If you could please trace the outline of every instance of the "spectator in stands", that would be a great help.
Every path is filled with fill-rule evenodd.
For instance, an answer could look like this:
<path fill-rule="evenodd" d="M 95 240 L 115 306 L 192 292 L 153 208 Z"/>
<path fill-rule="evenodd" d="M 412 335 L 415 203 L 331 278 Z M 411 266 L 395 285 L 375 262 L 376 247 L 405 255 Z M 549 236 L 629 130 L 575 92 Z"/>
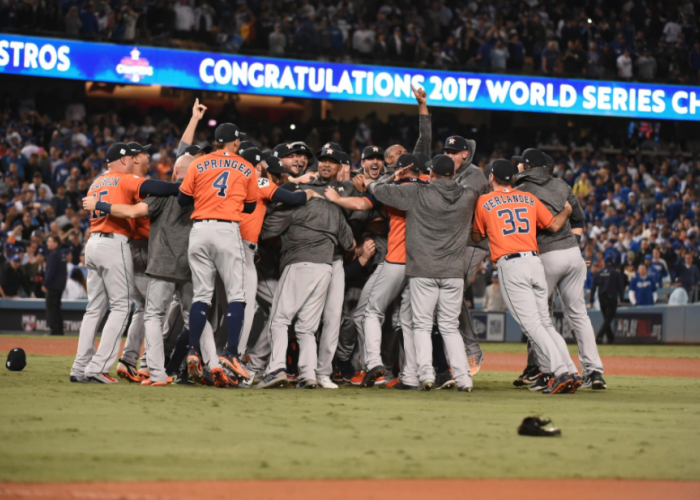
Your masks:
<path fill-rule="evenodd" d="M 70 273 L 69 279 L 67 281 L 65 290 L 62 297 L 63 299 L 72 300 L 86 299 L 87 295 L 86 278 L 79 267 L 73 267 Z"/>
<path fill-rule="evenodd" d="M 654 280 L 648 276 L 646 266 L 643 264 L 638 267 L 637 276 L 630 282 L 629 289 L 629 298 L 632 305 L 639 306 L 647 306 L 654 305 L 657 300 L 657 288 Z"/>
<path fill-rule="evenodd" d="M 632 61 L 629 50 L 625 50 L 617 59 L 618 76 L 623 79 L 627 80 L 631 79 L 633 75 L 632 66 Z"/>
<path fill-rule="evenodd" d="M 510 56 L 508 49 L 504 44 L 502 40 L 498 39 L 495 44 L 490 53 L 491 68 L 495 70 L 505 70 L 507 66 L 507 61 Z"/>
<path fill-rule="evenodd" d="M 654 58 L 650 49 L 646 48 L 643 55 L 639 56 L 636 61 L 638 79 L 646 81 L 651 81 L 655 78 L 657 69 L 656 59 Z"/>
<path fill-rule="evenodd" d="M 676 276 L 680 281 L 688 294 L 691 302 L 696 301 L 695 292 L 696 288 L 700 282 L 700 271 L 693 261 L 693 255 L 690 251 L 686 251 L 683 259 L 676 269 Z"/>
<path fill-rule="evenodd" d="M 281 23 L 276 23 L 274 27 L 274 31 L 268 35 L 268 39 L 269 53 L 273 56 L 280 56 L 284 55 L 287 42 L 285 34 L 282 31 L 282 27 Z"/>
<path fill-rule="evenodd" d="M 488 311 L 505 311 L 505 305 L 500 288 L 499 283 L 498 273 L 494 271 L 491 278 L 491 284 L 488 285 L 485 290 L 483 306 L 483 310 Z"/>
<path fill-rule="evenodd" d="M 47 247 L 49 252 L 46 262 L 46 270 L 42 289 L 46 297 L 46 303 L 47 323 L 50 329 L 51 335 L 63 335 L 63 320 L 61 299 L 66 286 L 67 273 L 66 258 L 60 247 L 60 241 L 54 236 L 47 237 Z"/>
<path fill-rule="evenodd" d="M 545 74 L 549 74 L 554 73 L 556 69 L 559 62 L 560 53 L 558 47 L 557 42 L 553 41 L 550 41 L 547 46 L 547 47 L 542 53 L 542 70 Z"/>
<path fill-rule="evenodd" d="M 669 298 L 668 305 L 687 305 L 689 302 L 689 297 L 687 292 L 683 286 L 683 284 L 679 277 L 675 279 L 674 285 L 674 289 Z"/>
<path fill-rule="evenodd" d="M 27 296 L 31 293 L 24 273 L 21 268 L 22 264 L 22 257 L 18 252 L 11 257 L 10 261 L 5 263 L 0 270 L 0 296 L 3 298 L 19 298 L 21 291 Z"/>
<path fill-rule="evenodd" d="M 661 286 L 664 281 L 666 281 L 669 276 L 668 266 L 666 262 L 661 257 L 661 252 L 659 248 L 654 248 L 652 252 L 651 266 L 659 277 L 659 286 Z"/>
<path fill-rule="evenodd" d="M 175 14 L 174 27 L 179 37 L 189 39 L 194 28 L 195 21 L 194 12 L 188 0 L 180 0 L 175 5 L 173 9 Z"/>
<path fill-rule="evenodd" d="M 365 23 L 360 22 L 359 26 L 353 35 L 352 42 L 352 49 L 362 58 L 369 58 L 369 57 L 373 50 L 376 38 L 376 34 L 373 30 L 366 27 Z"/>
<path fill-rule="evenodd" d="M 75 6 L 70 7 L 65 19 L 65 30 L 66 34 L 73 37 L 77 37 L 81 34 L 82 26 L 82 22 L 79 14 L 78 7 L 74 5 Z"/>

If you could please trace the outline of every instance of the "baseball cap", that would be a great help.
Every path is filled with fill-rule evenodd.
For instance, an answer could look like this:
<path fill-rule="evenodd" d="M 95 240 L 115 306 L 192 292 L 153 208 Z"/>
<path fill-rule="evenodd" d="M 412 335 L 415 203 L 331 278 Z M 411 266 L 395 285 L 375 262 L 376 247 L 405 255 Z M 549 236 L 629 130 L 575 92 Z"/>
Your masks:
<path fill-rule="evenodd" d="M 300 190 L 300 186 L 297 184 L 293 182 L 287 182 L 280 185 L 279 188 L 288 191 L 294 192 Z"/>
<path fill-rule="evenodd" d="M 35 171 L 33 175 L 33 178 L 42 178 L 42 176 L 41 172 L 37 171 Z"/>
<path fill-rule="evenodd" d="M 396 169 L 410 167 L 411 170 L 418 170 L 419 168 L 420 160 L 413 154 L 407 153 L 403 153 L 405 154 L 400 155 L 396 161 L 395 166 Z"/>
<path fill-rule="evenodd" d="M 256 145 L 251 141 L 245 140 L 247 141 L 241 141 L 240 144 L 239 149 L 239 153 L 247 149 L 254 147 L 256 147 Z"/>
<path fill-rule="evenodd" d="M 320 148 L 322 149 L 317 150 L 315 154 L 317 157 L 322 151 L 324 149 L 330 148 L 339 151 L 343 152 L 344 151 L 342 147 L 339 143 L 335 142 L 327 142 Z"/>
<path fill-rule="evenodd" d="M 200 153 L 208 154 L 212 152 L 213 150 L 212 146 L 208 145 L 204 147 L 201 147 L 197 145 L 192 145 L 184 150 L 183 155 L 189 155 L 194 156 Z"/>
<path fill-rule="evenodd" d="M 44 247 L 39 247 L 37 251 L 37 253 L 45 257 L 48 252 L 46 248 Z"/>
<path fill-rule="evenodd" d="M 498 279 L 499 275 L 498 277 L 498 272 L 496 271 L 495 270 L 492 274 L 492 279 Z"/>
<path fill-rule="evenodd" d="M 512 162 L 504 159 L 497 159 L 492 164 L 492 173 L 495 178 L 500 181 L 510 184 L 517 173 L 517 169 Z"/>
<path fill-rule="evenodd" d="M 232 123 L 223 123 L 216 128 L 215 133 L 215 141 L 218 143 L 226 143 L 233 142 L 246 135 L 242 133 L 236 125 Z"/>
<path fill-rule="evenodd" d="M 135 156 L 141 153 L 150 154 L 151 145 L 150 144 L 143 146 L 136 142 L 130 142 L 126 144 L 131 148 L 131 149 Z"/>
<path fill-rule="evenodd" d="M 239 150 L 239 155 L 245 160 L 255 166 L 263 160 L 262 153 L 257 147 L 253 147 L 245 150 L 241 152 Z"/>
<path fill-rule="evenodd" d="M 108 163 L 113 163 L 111 162 L 117 161 L 124 157 L 131 156 L 135 156 L 135 154 L 132 150 L 126 143 L 120 142 L 116 142 L 109 147 L 106 154 L 106 159 Z"/>
<path fill-rule="evenodd" d="M 645 259 L 652 260 L 652 254 L 646 254 L 644 258 L 645 260 L 647 260 Z"/>
<path fill-rule="evenodd" d="M 330 158 L 340 163 L 344 163 L 345 157 L 347 156 L 344 152 L 340 151 L 330 148 L 324 148 L 318 157 L 318 160 L 321 160 L 323 158 Z"/>
<path fill-rule="evenodd" d="M 492 172 L 492 163 L 490 163 L 485 166 L 484 174 L 488 182 L 488 179 Z"/>
<path fill-rule="evenodd" d="M 13 348 L 8 354 L 6 365 L 7 369 L 11 371 L 21 371 L 25 368 L 26 364 L 26 354 L 24 350 L 20 348 Z"/>
<path fill-rule="evenodd" d="M 266 164 L 266 169 L 270 174 L 277 175 L 288 173 L 282 166 L 278 157 L 270 156 L 265 160 Z"/>
<path fill-rule="evenodd" d="M 363 151 L 361 157 L 362 160 L 375 157 L 380 157 L 382 160 L 384 157 L 384 152 L 383 148 L 376 146 L 366 146 Z"/>
<path fill-rule="evenodd" d="M 429 173 L 432 163 L 429 157 L 424 153 L 414 153 L 418 160 L 418 170 L 422 173 Z"/>
<path fill-rule="evenodd" d="M 553 165 L 554 163 L 552 159 L 539 150 L 534 148 L 530 148 L 525 150 L 521 156 L 513 156 L 511 160 L 517 164 L 523 163 L 531 167 L 544 167 L 551 163 Z"/>
<path fill-rule="evenodd" d="M 14 262 L 20 263 L 22 262 L 22 258 L 20 255 L 16 254 L 12 256 L 11 261 Z"/>
<path fill-rule="evenodd" d="M 291 143 L 294 152 L 301 154 L 305 156 L 310 159 L 315 158 L 310 148 L 302 141 L 297 141 Z"/>
<path fill-rule="evenodd" d="M 340 164 L 345 164 L 350 165 L 351 163 L 351 159 L 350 155 L 344 152 L 339 152 L 341 158 L 340 162 L 342 163 Z"/>
<path fill-rule="evenodd" d="M 442 151 L 451 150 L 464 151 L 469 149 L 468 145 L 468 141 L 464 138 L 460 136 L 449 136 L 445 141 L 444 146 Z"/>
<path fill-rule="evenodd" d="M 432 162 L 431 170 L 435 175 L 446 176 L 454 176 L 455 166 L 454 162 L 451 157 L 443 154 L 440 154 L 433 157 Z"/>
<path fill-rule="evenodd" d="M 288 155 L 293 153 L 294 146 L 290 144 L 286 143 L 281 143 L 274 147 L 272 151 L 272 156 L 279 158 L 283 158 Z"/>

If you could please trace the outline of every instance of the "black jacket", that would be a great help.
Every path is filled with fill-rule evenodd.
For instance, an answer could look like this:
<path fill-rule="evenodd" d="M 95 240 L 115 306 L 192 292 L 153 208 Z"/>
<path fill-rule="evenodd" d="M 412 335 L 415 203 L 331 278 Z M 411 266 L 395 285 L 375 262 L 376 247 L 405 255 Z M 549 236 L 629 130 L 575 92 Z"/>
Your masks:
<path fill-rule="evenodd" d="M 44 287 L 50 290 L 62 291 L 65 289 L 67 278 L 67 265 L 65 256 L 59 247 L 48 255 L 46 261 L 46 269 L 44 279 Z"/>

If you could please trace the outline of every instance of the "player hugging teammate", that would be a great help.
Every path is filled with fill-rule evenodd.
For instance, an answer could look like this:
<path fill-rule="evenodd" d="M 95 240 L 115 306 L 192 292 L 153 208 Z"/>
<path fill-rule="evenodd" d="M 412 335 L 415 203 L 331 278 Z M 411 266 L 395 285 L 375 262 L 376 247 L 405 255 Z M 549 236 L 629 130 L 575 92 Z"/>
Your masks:
<path fill-rule="evenodd" d="M 473 164 L 476 143 L 457 135 L 449 137 L 439 155 L 431 155 L 432 132 L 424 89 L 413 89 L 418 105 L 420 136 L 411 154 L 402 145 L 367 146 L 362 153 L 361 169 L 351 173 L 351 159 L 338 143 L 328 143 L 315 154 L 304 142 L 282 143 L 265 154 L 232 123 L 223 123 L 215 129 L 215 150 L 190 145 L 206 107 L 196 102 L 191 120 L 180 143 L 172 183 L 148 180 L 148 146 L 115 143 L 107 153 L 107 171 L 95 181 L 82 205 L 91 212 L 91 236 L 87 246 L 88 304 L 80 334 L 79 350 L 69 378 L 74 382 L 118 383 L 109 375 L 132 312 L 126 344 L 116 372 L 121 379 L 158 387 L 175 382 L 227 387 L 269 389 L 294 384 L 299 388 L 337 389 L 339 385 L 386 386 L 401 390 L 456 390 L 471 393 L 483 357 L 463 295 L 487 255 L 498 269 L 503 300 L 528 339 L 528 366 L 515 383 L 546 394 L 573 393 L 580 387 L 604 390 L 603 369 L 582 297 L 586 268 L 577 246 L 583 225 L 582 211 L 568 186 L 547 173 L 551 158 L 537 150 L 527 150 L 522 157 L 494 161 L 487 176 Z M 558 290 L 577 340 L 584 374 L 579 375 L 561 335 L 552 327 L 549 305 Z M 97 352 L 93 346 L 97 329 L 109 306 L 110 312 Z M 177 330 L 171 318 L 180 312 L 185 325 Z M 143 340 L 146 350 L 137 367 Z"/>

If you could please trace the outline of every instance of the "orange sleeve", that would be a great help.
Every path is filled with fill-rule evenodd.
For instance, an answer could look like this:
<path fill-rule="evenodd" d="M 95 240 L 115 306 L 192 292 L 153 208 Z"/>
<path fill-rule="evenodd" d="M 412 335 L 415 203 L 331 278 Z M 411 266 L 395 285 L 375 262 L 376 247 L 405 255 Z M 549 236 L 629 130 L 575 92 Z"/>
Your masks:
<path fill-rule="evenodd" d="M 550 212 L 542 202 L 537 198 L 533 196 L 535 206 L 537 222 L 537 227 L 540 228 L 545 229 L 552 225 L 554 218 Z"/>
<path fill-rule="evenodd" d="M 257 179 L 254 173 L 251 173 L 247 180 L 247 193 L 245 199 L 245 203 L 250 203 L 257 202 L 258 194 L 258 184 Z"/>
<path fill-rule="evenodd" d="M 262 198 L 269 201 L 272 201 L 272 197 L 278 188 L 275 184 L 271 183 L 270 184 L 262 188 L 260 188 L 260 193 Z"/>
<path fill-rule="evenodd" d="M 194 182 L 194 178 L 196 170 L 193 164 L 187 171 L 186 176 L 181 184 L 180 191 L 184 194 L 189 196 L 193 196 L 195 187 Z"/>
<path fill-rule="evenodd" d="M 486 237 L 486 227 L 483 219 L 483 215 L 484 209 L 480 206 L 477 205 L 477 209 L 475 213 L 474 222 L 472 228 L 472 232 L 481 234 L 484 237 Z"/>
<path fill-rule="evenodd" d="M 139 195 L 139 191 L 141 186 L 146 179 L 145 178 L 133 175 L 128 175 L 121 177 L 120 182 L 123 192 L 128 194 L 127 198 L 133 198 L 137 203 L 143 199 Z"/>

